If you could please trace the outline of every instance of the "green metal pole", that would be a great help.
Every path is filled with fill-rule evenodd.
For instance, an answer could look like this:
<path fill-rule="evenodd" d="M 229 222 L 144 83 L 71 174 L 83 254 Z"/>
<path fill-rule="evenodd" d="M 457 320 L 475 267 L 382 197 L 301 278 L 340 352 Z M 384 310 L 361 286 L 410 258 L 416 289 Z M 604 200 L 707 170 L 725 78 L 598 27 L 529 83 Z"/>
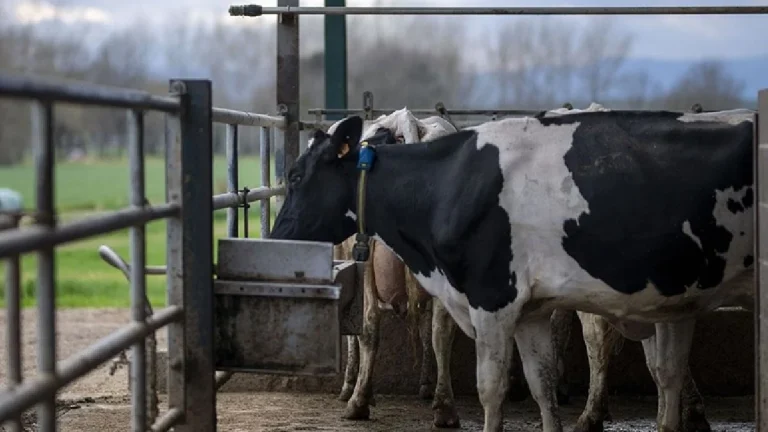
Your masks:
<path fill-rule="evenodd" d="M 347 46 L 346 15 L 332 16 L 327 14 L 324 18 L 325 22 L 325 49 L 324 53 L 325 73 L 325 107 L 329 109 L 347 109 L 348 94 L 347 89 Z M 325 7 L 345 7 L 345 0 L 325 0 Z M 326 120 L 338 120 L 344 117 L 340 114 L 326 114 Z"/>

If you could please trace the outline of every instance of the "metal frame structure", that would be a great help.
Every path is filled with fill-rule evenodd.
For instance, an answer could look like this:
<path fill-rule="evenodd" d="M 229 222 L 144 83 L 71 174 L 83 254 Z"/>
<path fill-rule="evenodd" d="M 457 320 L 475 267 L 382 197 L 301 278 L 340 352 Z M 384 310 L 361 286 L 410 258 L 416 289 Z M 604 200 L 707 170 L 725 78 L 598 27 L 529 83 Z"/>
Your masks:
<path fill-rule="evenodd" d="M 215 390 L 232 375 L 226 371 L 214 374 L 213 345 L 213 254 L 212 211 L 228 207 L 228 236 L 238 235 L 237 207 L 247 207 L 249 202 L 262 200 L 262 233 L 269 232 L 269 198 L 284 194 L 285 176 L 299 155 L 299 131 L 307 126 L 299 120 L 299 14 L 346 15 L 545 15 L 768 14 L 768 6 L 684 7 L 617 7 L 417 8 L 401 7 L 351 8 L 340 6 L 323 8 L 299 7 L 299 0 L 278 0 L 278 7 L 232 6 L 229 14 L 242 16 L 279 15 L 277 31 L 277 101 L 279 117 L 212 108 L 210 80 L 171 80 L 169 96 L 154 96 L 144 92 L 92 85 L 0 75 L 0 97 L 33 99 L 33 138 L 37 192 L 33 226 L 0 231 L 0 259 L 8 262 L 6 293 L 9 343 L 19 340 L 20 302 L 19 255 L 38 253 L 38 376 L 24 380 L 21 374 L 19 349 L 8 349 L 8 388 L 0 393 L 0 420 L 9 422 L 12 431 L 20 431 L 20 413 L 36 405 L 38 409 L 38 431 L 56 431 L 55 398 L 57 391 L 129 347 L 133 350 L 132 374 L 132 431 L 173 429 L 183 432 L 216 430 Z M 131 174 L 130 207 L 109 213 L 59 225 L 54 204 L 54 149 L 53 134 L 54 104 L 60 102 L 114 107 L 128 109 L 130 170 Z M 131 245 L 131 323 L 66 360 L 56 363 L 55 278 L 55 246 L 130 227 Z M 167 203 L 152 206 L 145 202 L 143 156 L 143 117 L 146 110 L 166 113 L 166 161 Z M 279 133 L 275 148 L 277 187 L 269 187 L 269 132 L 262 128 L 262 188 L 238 190 L 237 182 L 237 125 L 275 128 Z M 146 263 L 144 227 L 150 220 L 168 219 L 167 275 L 168 307 L 148 314 L 146 307 Z M 169 410 L 157 419 L 147 413 L 145 338 L 167 325 L 169 333 L 168 384 Z M 768 431 L 768 390 L 768 379 L 759 372 L 768 370 L 768 308 L 767 289 L 758 291 L 756 317 L 758 379 L 756 405 L 758 430 Z M 212 198 L 212 126 L 214 122 L 227 123 L 228 192 Z M 768 207 L 768 178 L 763 173 L 768 162 L 762 143 L 757 152 L 759 210 L 757 214 L 760 231 L 768 230 L 768 215 L 761 210 Z M 761 286 L 766 283 L 759 270 L 768 271 L 766 232 L 758 232 L 758 281 Z M 768 135 L 768 91 L 760 93 L 760 138 Z M 458 110 L 453 115 L 486 115 L 476 110 Z M 327 110 L 316 115 L 342 116 L 344 112 Z M 368 116 L 376 115 L 371 101 Z M 345 110 L 338 100 L 336 110 Z M 527 113 L 515 110 L 508 115 Z"/>
<path fill-rule="evenodd" d="M 269 128 L 281 128 L 287 123 L 284 118 L 216 108 L 212 107 L 211 82 L 206 80 L 171 80 L 169 96 L 161 97 L 134 90 L 6 75 L 0 75 L 0 96 L 33 100 L 33 143 L 36 177 L 36 207 L 32 213 L 35 222 L 31 227 L 13 228 L 0 232 L 0 258 L 8 262 L 6 288 L 9 379 L 5 390 L 0 393 L 0 421 L 6 421 L 11 431 L 21 431 L 21 413 L 37 405 L 38 431 L 56 431 L 56 395 L 59 389 L 88 373 L 128 347 L 132 348 L 131 377 L 132 410 L 131 431 L 164 431 L 173 427 L 176 431 L 210 431 L 216 428 L 215 392 L 232 374 L 224 372 L 214 375 L 213 346 L 213 248 L 212 211 L 228 207 L 228 236 L 238 236 L 237 207 L 247 207 L 248 202 L 261 201 L 262 235 L 269 233 L 270 218 L 269 198 L 285 193 L 282 187 L 270 187 Z M 131 182 L 129 206 L 124 209 L 63 224 L 57 222 L 54 195 L 55 176 L 53 131 L 55 104 L 61 102 L 122 108 L 128 111 L 128 141 Z M 125 228 L 130 228 L 131 266 L 123 266 L 131 287 L 131 323 L 69 358 L 56 363 L 55 275 L 55 246 Z M 22 378 L 20 351 L 20 273 L 19 256 L 27 253 L 38 253 L 37 299 L 38 317 L 38 375 L 32 378 Z M 166 113 L 166 167 L 167 203 L 152 206 L 146 202 L 144 186 L 144 115 L 148 110 Z M 163 269 L 146 266 L 145 224 L 158 219 L 167 219 L 168 307 L 152 312 L 146 301 L 146 274 L 161 274 Z M 166 325 L 169 332 L 169 410 L 158 419 L 147 402 L 147 368 L 145 340 Z M 237 135 L 239 125 L 261 127 L 262 186 L 255 189 L 237 190 Z M 227 123 L 228 193 L 212 196 L 212 123 Z"/>

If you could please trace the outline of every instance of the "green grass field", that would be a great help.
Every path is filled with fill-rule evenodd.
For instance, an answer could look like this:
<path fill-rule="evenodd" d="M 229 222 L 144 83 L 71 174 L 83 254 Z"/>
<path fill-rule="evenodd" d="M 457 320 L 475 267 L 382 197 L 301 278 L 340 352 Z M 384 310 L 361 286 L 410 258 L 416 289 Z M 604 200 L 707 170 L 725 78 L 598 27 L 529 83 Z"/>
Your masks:
<path fill-rule="evenodd" d="M 57 304 L 61 307 L 127 307 L 130 303 L 128 283 L 120 271 L 108 265 L 100 257 L 97 250 L 101 244 L 109 246 L 129 262 L 129 233 L 127 229 L 102 236 L 95 237 L 61 246 L 56 252 Z M 56 168 L 56 203 L 62 221 L 74 220 L 93 213 L 116 209 L 126 206 L 128 201 L 128 165 L 125 159 L 95 162 L 59 163 Z M 30 164 L 0 168 L 0 187 L 9 187 L 23 193 L 25 209 L 34 206 L 34 171 Z M 164 161 L 160 159 L 148 159 L 146 165 L 146 193 L 150 203 L 157 204 L 165 202 L 165 182 Z M 166 221 L 160 220 L 147 225 L 147 265 L 165 265 L 165 231 Z M 22 257 L 23 303 L 26 308 L 35 305 L 36 257 L 32 254 Z M 240 158 L 239 186 L 260 187 L 260 160 L 255 157 Z M 153 306 L 165 305 L 165 277 L 149 275 L 147 279 L 148 294 Z M 226 192 L 226 164 L 224 158 L 215 158 L 214 163 L 214 193 Z M 214 248 L 217 238 L 226 237 L 226 209 L 214 212 Z M 258 237 L 260 233 L 259 203 L 255 201 L 250 209 L 249 227 L 250 237 Z M 5 285 L 3 281 L 0 302 L 4 306 Z M 0 270 L 0 276 L 5 282 L 5 265 Z"/>

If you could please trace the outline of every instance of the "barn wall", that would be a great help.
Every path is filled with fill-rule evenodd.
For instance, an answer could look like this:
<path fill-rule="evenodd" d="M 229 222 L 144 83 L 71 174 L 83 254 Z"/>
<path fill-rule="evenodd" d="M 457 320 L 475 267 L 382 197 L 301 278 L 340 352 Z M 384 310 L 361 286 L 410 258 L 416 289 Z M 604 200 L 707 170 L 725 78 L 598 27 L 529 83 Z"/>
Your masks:
<path fill-rule="evenodd" d="M 753 315 L 748 312 L 712 313 L 697 323 L 693 350 L 691 358 L 691 368 L 700 390 L 705 395 L 729 396 L 754 394 L 754 362 Z M 402 342 L 407 336 L 404 322 L 389 313 L 385 313 L 382 320 L 380 348 L 375 369 L 374 390 L 378 393 L 395 393 L 416 394 L 418 390 L 419 369 L 418 362 L 414 367 L 414 357 L 409 346 L 403 346 Z M 618 355 L 612 362 L 609 381 L 613 393 L 655 395 L 655 388 L 646 368 L 641 343 L 626 341 Z M 223 387 L 221 391 L 296 391 L 337 393 L 341 389 L 342 376 L 334 378 L 267 376 L 237 374 Z M 457 329 L 452 358 L 453 389 L 457 395 L 475 395 L 475 356 L 473 342 Z M 588 369 L 584 345 L 578 320 L 574 319 L 568 372 L 573 392 L 585 394 L 588 386 Z M 517 380 L 511 396 L 524 397 L 528 390 L 520 385 L 521 380 Z M 518 377 L 523 377 L 517 361 L 514 373 Z"/>

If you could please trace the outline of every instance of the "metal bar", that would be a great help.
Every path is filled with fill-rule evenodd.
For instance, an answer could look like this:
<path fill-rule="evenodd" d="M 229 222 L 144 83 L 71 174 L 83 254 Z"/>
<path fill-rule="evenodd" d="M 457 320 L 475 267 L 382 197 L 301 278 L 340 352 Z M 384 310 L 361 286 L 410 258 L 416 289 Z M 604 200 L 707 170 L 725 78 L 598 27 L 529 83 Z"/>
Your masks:
<path fill-rule="evenodd" d="M 324 43 L 325 49 L 324 55 L 325 79 L 325 106 L 334 109 L 346 109 L 348 100 L 347 71 L 347 41 L 346 16 L 325 16 L 324 35 L 325 39 Z M 345 0 L 325 0 L 325 7 L 345 7 Z M 337 121 L 344 117 L 338 114 L 326 116 L 328 120 Z"/>
<path fill-rule="evenodd" d="M 185 339 L 183 322 L 179 322 L 168 325 L 168 363 L 167 371 L 168 407 L 169 411 L 176 409 L 185 413 L 185 386 L 184 351 Z M 183 229 L 182 220 L 179 213 L 178 217 L 167 219 L 167 243 L 166 252 L 167 274 L 166 278 L 167 288 L 167 304 L 184 307 L 183 256 L 182 252 L 183 240 Z M 165 118 L 166 166 L 166 198 L 168 203 L 180 207 L 182 203 L 183 182 L 181 164 L 182 151 L 180 121 L 180 116 L 175 114 L 167 114 Z M 169 86 L 169 91 L 180 95 L 183 101 L 184 86 L 182 82 L 170 81 Z"/>
<path fill-rule="evenodd" d="M 286 176 L 298 157 L 300 150 L 300 132 L 299 128 L 300 112 L 299 100 L 300 94 L 300 40 L 299 36 L 300 22 L 297 16 L 281 15 L 278 20 L 277 31 L 277 81 L 276 90 L 278 110 L 286 116 L 287 123 L 283 131 L 283 147 L 278 146 L 279 157 L 276 163 L 282 165 L 277 171 L 277 186 L 284 186 Z M 278 0 L 278 6 L 290 8 L 299 6 L 299 0 Z M 282 204 L 282 200 L 276 199 L 275 205 L 279 208 Z"/>
<path fill-rule="evenodd" d="M 153 432 L 163 432 L 167 431 L 174 426 L 183 419 L 183 411 L 177 408 L 170 409 L 162 416 L 152 425 L 150 430 Z"/>
<path fill-rule="evenodd" d="M 37 227 L 44 232 L 50 232 L 56 228 L 54 186 L 54 170 L 53 107 L 50 102 L 35 101 L 32 106 L 33 151 L 35 160 L 36 220 Z M 37 358 L 38 370 L 41 375 L 56 379 L 56 321 L 55 306 L 56 302 L 55 263 L 54 249 L 50 244 L 38 249 L 37 256 L 37 285 L 36 292 L 38 312 L 37 333 Z M 39 400 L 37 412 L 38 430 L 45 432 L 53 432 L 57 429 L 55 392 Z"/>
<path fill-rule="evenodd" d="M 286 122 L 283 116 L 271 116 L 262 114 L 219 108 L 213 108 L 213 122 L 247 126 L 266 127 L 275 127 L 284 128 Z"/>
<path fill-rule="evenodd" d="M 130 203 L 132 207 L 143 210 L 145 203 L 144 144 L 143 140 L 144 122 L 144 113 L 136 110 L 129 110 L 127 119 L 130 175 Z M 146 293 L 146 275 L 144 270 L 146 262 L 146 247 L 145 226 L 139 225 L 130 228 L 130 250 L 132 267 L 130 276 L 131 294 L 131 315 L 134 322 L 143 323 L 146 319 L 145 299 Z M 135 432 L 145 432 L 148 426 L 147 411 L 147 365 L 145 340 L 137 341 L 132 347 L 131 376 L 132 423 L 130 428 Z"/>
<path fill-rule="evenodd" d="M 6 344 L 8 368 L 7 387 L 10 391 L 22 383 L 21 339 L 21 291 L 20 287 L 21 277 L 20 260 L 18 256 L 13 256 L 7 259 L 6 274 L 6 282 L 5 299 L 7 304 L 6 331 Z M 8 424 L 8 432 L 23 432 L 20 416 L 15 416 Z M 14 216 L 10 216 L 13 220 L 12 227 L 19 220 Z"/>
<path fill-rule="evenodd" d="M 130 323 L 86 348 L 78 353 L 63 361 L 58 366 L 58 375 L 42 374 L 34 378 L 26 380 L 23 384 L 13 390 L 0 393 L 0 421 L 4 420 L 19 414 L 32 406 L 40 400 L 52 397 L 58 390 L 90 372 L 116 355 L 122 350 L 130 345 L 142 340 L 150 334 L 174 321 L 181 319 L 184 315 L 181 308 L 173 306 L 159 310 L 147 319 L 146 323 Z"/>
<path fill-rule="evenodd" d="M 449 112 L 454 116 L 467 115 L 473 115 L 484 116 L 499 115 L 503 116 L 512 115 L 534 115 L 539 113 L 543 110 L 515 109 L 505 109 L 501 110 L 483 109 L 453 109 Z M 321 108 L 319 109 L 309 109 L 307 114 L 337 115 L 364 114 L 364 109 L 341 109 Z M 409 109 L 409 111 L 415 115 L 436 115 L 435 108 L 429 109 Z M 370 110 L 373 116 L 388 115 L 398 109 L 384 109 L 378 108 Z"/>
<path fill-rule="evenodd" d="M 0 73 L 0 96 L 47 101 L 56 101 L 89 105 L 105 106 L 173 112 L 178 111 L 179 103 L 176 98 L 156 96 L 143 91 L 98 85 L 76 81 L 44 78 L 37 76 L 33 77 L 4 73 Z"/>
<path fill-rule="evenodd" d="M 24 254 L 44 248 L 48 248 L 70 242 L 84 239 L 156 220 L 178 215 L 179 209 L 175 204 L 162 204 L 143 209 L 133 208 L 127 208 L 106 214 L 83 218 L 79 220 L 60 225 L 54 229 L 50 229 L 37 226 L 10 231 L 0 232 L 0 258 L 6 258 L 13 255 Z"/>
<path fill-rule="evenodd" d="M 238 193 L 227 193 L 215 195 L 212 198 L 213 211 L 218 210 L 235 207 L 242 203 L 242 191 Z M 284 195 L 285 187 L 260 187 L 255 189 L 249 189 L 246 195 L 246 202 L 252 202 L 267 199 L 271 197 Z"/>
<path fill-rule="evenodd" d="M 260 5 L 242 5 L 230 6 L 229 11 L 230 16 L 257 16 L 278 14 L 317 15 L 727 15 L 768 14 L 768 6 L 666 6 L 654 7 L 650 6 L 614 7 L 563 6 L 559 7 L 376 7 L 299 7 L 295 5 L 279 4 L 279 7 L 264 7 Z"/>
<path fill-rule="evenodd" d="M 270 136 L 270 130 L 267 128 L 261 128 L 260 133 L 260 151 L 261 173 L 261 178 L 262 188 L 266 188 L 270 190 L 271 183 L 270 174 L 271 162 L 270 145 L 271 147 Z M 271 207 L 269 198 L 264 198 L 260 200 L 261 220 L 261 237 L 266 238 L 269 236 L 271 224 Z"/>
<path fill-rule="evenodd" d="M 232 377 L 234 373 L 231 371 L 218 371 L 215 376 L 215 380 L 216 388 L 217 391 Z"/>
<path fill-rule="evenodd" d="M 182 266 L 184 313 L 184 337 L 185 413 L 184 422 L 175 428 L 176 432 L 216 431 L 216 407 L 214 347 L 213 243 L 212 184 L 212 103 L 211 80 L 184 80 L 186 92 L 181 113 L 181 177 L 183 181 L 181 190 L 182 208 Z M 197 178 L 194 182 L 185 180 L 190 178 Z"/>
<path fill-rule="evenodd" d="M 227 188 L 229 193 L 237 195 L 238 191 L 238 125 L 227 124 L 226 150 L 228 177 L 228 184 Z M 230 237 L 238 237 L 239 225 L 238 214 L 238 210 L 237 206 L 227 208 L 227 235 Z"/>
<path fill-rule="evenodd" d="M 765 146 L 768 142 L 768 89 L 763 89 L 758 92 L 758 109 L 755 142 L 756 140 L 754 171 L 756 175 L 756 194 L 758 201 L 756 208 L 756 220 L 753 226 L 757 227 L 755 242 L 756 269 L 755 288 L 755 352 L 756 356 L 755 387 L 755 399 L 756 423 L 757 431 L 768 432 L 768 385 L 768 233 L 765 228 L 768 227 L 768 214 L 764 206 L 768 205 L 768 150 Z"/>

